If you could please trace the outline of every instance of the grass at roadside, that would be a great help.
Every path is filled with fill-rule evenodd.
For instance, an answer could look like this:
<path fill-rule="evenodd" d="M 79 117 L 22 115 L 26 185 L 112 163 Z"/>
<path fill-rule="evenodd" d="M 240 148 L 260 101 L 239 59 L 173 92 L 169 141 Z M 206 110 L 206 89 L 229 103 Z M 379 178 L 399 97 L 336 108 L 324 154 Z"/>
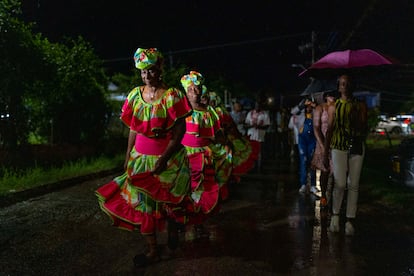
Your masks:
<path fill-rule="evenodd" d="M 390 177 L 392 174 L 391 157 L 397 153 L 398 146 L 401 141 L 401 137 L 396 137 L 388 141 L 385 137 L 383 138 L 374 137 L 367 140 L 367 151 L 360 182 L 361 184 L 361 191 L 363 188 L 365 193 L 369 193 L 370 198 L 396 210 L 400 210 L 400 211 L 410 215 L 414 215 L 414 189 L 403 184 L 392 181 Z"/>
<path fill-rule="evenodd" d="M 39 167 L 32 168 L 21 171 L 3 169 L 3 175 L 0 179 L 0 195 L 3 195 L 20 191 L 56 182 L 63 180 L 98 172 L 100 171 L 114 169 L 120 166 L 123 162 L 124 158 L 124 154 L 120 154 L 112 158 L 103 156 L 94 158 L 83 158 L 76 161 L 66 163 L 60 167 L 54 167 L 47 169 Z"/>

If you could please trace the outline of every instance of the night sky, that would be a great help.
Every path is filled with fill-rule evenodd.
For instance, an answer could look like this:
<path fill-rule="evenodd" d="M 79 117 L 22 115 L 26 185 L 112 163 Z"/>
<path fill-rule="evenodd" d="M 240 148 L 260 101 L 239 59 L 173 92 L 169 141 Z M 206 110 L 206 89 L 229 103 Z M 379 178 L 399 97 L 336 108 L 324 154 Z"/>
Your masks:
<path fill-rule="evenodd" d="M 414 1 L 410 0 L 391 1 L 383 0 L 277 1 L 219 1 L 212 0 L 198 1 L 139 1 L 135 0 L 101 1 L 69 0 L 65 1 L 47 0 L 23 0 L 24 20 L 36 22 L 36 30 L 53 42 L 58 42 L 65 36 L 74 37 L 81 35 L 94 46 L 98 55 L 104 60 L 109 72 L 120 71 L 126 73 L 133 69 L 132 55 L 138 47 L 156 47 L 169 57 L 168 61 L 176 65 L 182 63 L 207 75 L 222 76 L 227 79 L 244 83 L 254 92 L 264 88 L 269 88 L 282 93 L 304 89 L 308 80 L 299 78 L 300 68 L 293 68 L 291 64 L 302 64 L 306 67 L 310 65 L 312 57 L 316 60 L 330 51 L 347 49 L 370 48 L 398 59 L 405 63 L 414 63 Z M 301 51 L 299 47 L 311 41 L 311 31 L 316 33 L 316 44 L 314 56 L 310 48 Z"/>

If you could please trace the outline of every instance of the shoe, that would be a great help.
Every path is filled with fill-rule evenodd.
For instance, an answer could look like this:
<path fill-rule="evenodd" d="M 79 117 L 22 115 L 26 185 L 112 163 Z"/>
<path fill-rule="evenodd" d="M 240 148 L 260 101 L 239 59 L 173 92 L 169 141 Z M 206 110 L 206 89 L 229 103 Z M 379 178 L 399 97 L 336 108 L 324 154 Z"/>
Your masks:
<path fill-rule="evenodd" d="M 160 256 L 156 254 L 153 256 L 149 256 L 145 254 L 141 253 L 141 254 L 136 255 L 133 260 L 134 266 L 137 268 L 142 268 L 160 261 L 161 260 Z"/>
<path fill-rule="evenodd" d="M 200 239 L 209 238 L 210 234 L 204 227 L 202 224 L 199 224 L 194 226 L 197 238 Z"/>
<path fill-rule="evenodd" d="M 310 191 L 312 193 L 316 195 L 320 192 L 318 188 L 315 186 L 311 186 Z"/>
<path fill-rule="evenodd" d="M 321 197 L 320 200 L 320 207 L 325 208 L 323 207 L 327 207 L 328 204 L 327 199 L 326 197 Z"/>
<path fill-rule="evenodd" d="M 351 222 L 347 221 L 345 225 L 345 235 L 348 236 L 353 236 L 355 232 L 354 228 Z"/>
<path fill-rule="evenodd" d="M 196 232 L 194 228 L 195 227 L 191 227 L 187 229 L 184 236 L 184 240 L 188 242 L 189 241 L 194 241 L 196 238 Z"/>
<path fill-rule="evenodd" d="M 300 193 L 305 193 L 306 191 L 306 185 L 302 185 L 299 190 Z"/>
<path fill-rule="evenodd" d="M 329 231 L 334 233 L 339 232 L 339 215 L 332 215 L 331 218 L 330 226 L 329 227 Z"/>

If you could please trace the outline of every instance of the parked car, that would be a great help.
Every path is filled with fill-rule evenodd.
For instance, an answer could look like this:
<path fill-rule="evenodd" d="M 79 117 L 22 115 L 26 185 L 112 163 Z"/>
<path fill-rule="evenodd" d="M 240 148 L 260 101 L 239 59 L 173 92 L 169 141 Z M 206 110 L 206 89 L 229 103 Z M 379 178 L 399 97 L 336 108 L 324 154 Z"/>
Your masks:
<path fill-rule="evenodd" d="M 399 134 L 403 133 L 403 128 L 400 121 L 394 120 L 393 120 L 389 118 L 387 119 L 381 118 L 376 127 L 375 130 L 376 133 L 384 135 L 387 133 L 394 134 Z"/>
<path fill-rule="evenodd" d="M 408 136 L 402 140 L 395 155 L 391 159 L 391 169 L 392 173 L 390 177 L 391 180 L 396 183 L 402 184 L 409 187 L 414 188 L 414 137 Z"/>
<path fill-rule="evenodd" d="M 406 134 L 410 134 L 411 132 L 411 125 L 413 121 L 414 123 L 414 115 L 410 114 L 399 114 L 395 116 L 391 118 L 391 119 L 400 123 L 403 131 Z"/>

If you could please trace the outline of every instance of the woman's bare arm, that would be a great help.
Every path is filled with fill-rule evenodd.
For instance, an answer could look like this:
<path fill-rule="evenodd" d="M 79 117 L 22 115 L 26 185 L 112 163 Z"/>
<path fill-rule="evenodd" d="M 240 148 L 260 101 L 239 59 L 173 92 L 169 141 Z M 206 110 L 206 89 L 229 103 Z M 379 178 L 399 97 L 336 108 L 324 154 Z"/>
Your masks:
<path fill-rule="evenodd" d="M 329 167 L 329 156 L 331 139 L 333 134 L 333 130 L 335 117 L 335 105 L 329 105 L 328 108 L 328 125 L 326 134 L 325 138 L 324 149 L 324 165 L 327 167 Z"/>
<path fill-rule="evenodd" d="M 318 144 L 323 148 L 324 148 L 325 137 L 324 136 L 322 132 L 321 125 L 321 117 L 323 109 L 322 105 L 318 105 L 314 110 L 313 115 L 313 122 L 314 134 Z"/>
<path fill-rule="evenodd" d="M 129 134 L 127 147 L 125 159 L 124 164 L 124 169 L 128 168 L 127 167 L 128 161 L 129 161 L 130 153 L 135 143 L 136 133 L 135 131 L 130 130 Z"/>
<path fill-rule="evenodd" d="M 159 174 L 164 170 L 166 169 L 168 160 L 170 159 L 173 154 L 183 147 L 181 143 L 183 137 L 186 129 L 186 125 L 184 117 L 180 119 L 178 119 L 171 130 L 172 132 L 172 137 L 165 151 L 160 157 L 157 161 L 153 170 L 154 175 L 155 174 Z"/>

